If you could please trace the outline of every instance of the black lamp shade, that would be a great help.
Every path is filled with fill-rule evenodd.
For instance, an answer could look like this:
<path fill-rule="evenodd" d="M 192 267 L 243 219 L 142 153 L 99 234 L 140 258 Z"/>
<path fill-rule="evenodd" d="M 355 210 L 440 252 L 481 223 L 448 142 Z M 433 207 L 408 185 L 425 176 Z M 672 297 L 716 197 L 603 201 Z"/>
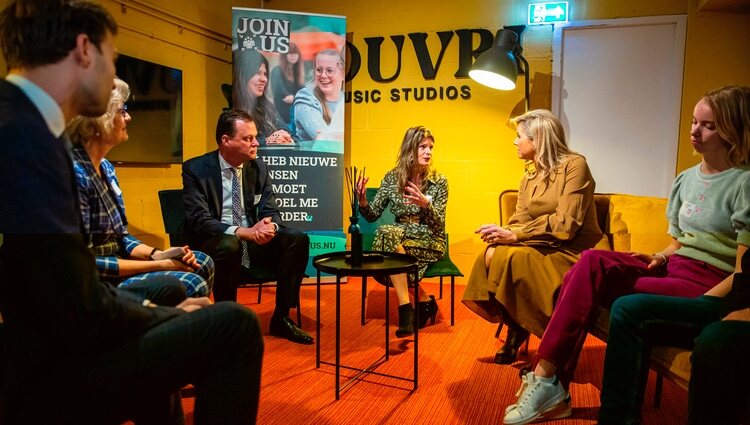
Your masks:
<path fill-rule="evenodd" d="M 479 83 L 495 89 L 506 90 L 513 90 L 516 86 L 516 80 L 518 76 L 518 67 L 515 55 L 517 47 L 518 35 L 511 30 L 505 29 L 500 29 L 496 35 L 495 40 L 495 45 L 481 54 L 477 59 L 469 72 L 469 76 Z"/>

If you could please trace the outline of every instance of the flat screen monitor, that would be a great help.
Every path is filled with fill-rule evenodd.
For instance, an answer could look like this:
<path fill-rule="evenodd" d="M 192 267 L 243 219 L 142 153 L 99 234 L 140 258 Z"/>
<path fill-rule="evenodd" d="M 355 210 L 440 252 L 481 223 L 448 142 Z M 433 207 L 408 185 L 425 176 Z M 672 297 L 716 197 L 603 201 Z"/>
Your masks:
<path fill-rule="evenodd" d="M 121 54 L 116 63 L 117 76 L 129 85 L 131 92 L 130 97 L 126 103 L 131 119 L 127 126 L 129 137 L 127 141 L 115 147 L 107 154 L 107 158 L 114 163 L 169 164 L 177 164 L 182 162 L 183 154 L 182 110 L 182 71 L 177 69 Z"/>

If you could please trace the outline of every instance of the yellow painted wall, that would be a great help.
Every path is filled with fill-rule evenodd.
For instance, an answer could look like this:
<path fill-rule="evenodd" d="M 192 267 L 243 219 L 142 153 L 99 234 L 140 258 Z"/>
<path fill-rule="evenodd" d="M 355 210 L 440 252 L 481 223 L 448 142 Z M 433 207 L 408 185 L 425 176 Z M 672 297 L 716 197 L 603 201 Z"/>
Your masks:
<path fill-rule="evenodd" d="M 480 223 L 497 222 L 498 206 L 497 196 L 503 190 L 517 187 L 523 169 L 512 144 L 514 133 L 507 125 L 507 119 L 522 112 L 523 90 L 521 80 L 517 89 L 510 92 L 493 91 L 468 80 L 457 80 L 453 77 L 457 51 L 455 37 L 436 79 L 432 81 L 423 81 L 408 38 L 404 45 L 401 78 L 391 83 L 376 83 L 362 70 L 351 83 L 351 90 L 380 90 L 386 92 L 393 87 L 470 85 L 472 94 L 470 101 L 410 102 L 351 105 L 351 155 L 354 165 L 367 165 L 373 186 L 393 164 L 404 129 L 419 124 L 430 126 L 437 138 L 434 162 L 439 171 L 447 175 L 450 185 L 447 225 L 451 243 L 451 256 L 462 271 L 467 272 L 484 246 L 472 232 Z M 695 164 L 689 141 L 689 124 L 693 105 L 706 89 L 728 84 L 750 84 L 750 62 L 747 45 L 750 15 L 735 16 L 722 13 L 698 13 L 694 1 L 678 0 L 654 2 L 649 0 L 623 1 L 570 1 L 573 20 L 592 20 L 678 14 L 688 14 L 688 32 L 679 160 L 677 172 Z M 439 46 L 435 32 L 465 28 L 487 28 L 494 32 L 504 25 L 525 24 L 528 1 L 477 1 L 461 2 L 437 0 L 411 2 L 354 0 L 340 3 L 312 2 L 305 0 L 278 0 L 266 5 L 270 8 L 345 15 L 352 40 L 366 61 L 364 37 L 386 36 L 384 52 L 388 52 L 389 35 L 428 32 L 433 41 L 431 52 L 437 52 Z M 523 36 L 524 53 L 530 64 L 532 81 L 531 106 L 548 108 L 550 104 L 552 31 L 550 26 L 528 27 Z M 392 47 L 391 54 L 384 53 L 382 65 L 384 76 L 396 66 Z M 713 43 L 720 45 L 721 54 L 714 53 Z"/>
<path fill-rule="evenodd" d="M 691 1 L 688 16 L 688 27 L 686 48 L 680 135 L 678 157 L 678 171 L 699 163 L 700 158 L 695 155 L 690 142 L 689 128 L 695 104 L 705 92 L 726 85 L 743 85 L 750 86 L 750 14 L 740 14 L 699 11 L 695 2 Z"/>
<path fill-rule="evenodd" d="M 231 48 L 222 43 L 176 26 L 137 10 L 134 6 L 122 9 L 116 1 L 99 1 L 111 11 L 121 27 L 116 42 L 117 47 L 122 53 L 183 70 L 183 132 L 184 136 L 183 155 L 185 160 L 215 149 L 214 133 L 216 118 L 226 104 L 220 90 L 221 83 L 231 83 Z M 169 241 L 164 233 L 157 193 L 161 189 L 182 188 L 180 164 L 165 166 L 118 166 L 117 171 L 124 194 L 130 231 L 148 243 L 166 247 Z M 215 2 L 192 1 L 188 2 L 165 0 L 148 2 L 156 7 L 229 36 L 230 31 L 231 3 L 227 1 Z M 153 39 L 152 35 L 164 41 Z"/>
<path fill-rule="evenodd" d="M 493 32 L 504 25 L 524 24 L 528 0 L 475 0 L 471 1 L 421 0 L 405 1 L 350 0 L 343 2 L 304 0 L 265 0 L 265 8 L 344 15 L 354 44 L 362 54 L 363 68 L 347 90 L 382 90 L 386 98 L 379 103 L 348 104 L 351 131 L 347 136 L 347 160 L 358 166 L 366 166 L 374 186 L 392 165 L 404 130 L 411 125 L 428 125 L 436 136 L 435 166 L 450 179 L 450 195 L 447 227 L 451 240 L 451 257 L 466 273 L 483 246 L 473 233 L 478 224 L 497 221 L 497 196 L 503 189 L 516 188 L 522 169 L 512 144 L 513 132 L 506 124 L 509 118 L 522 112 L 522 84 L 514 91 L 502 92 L 484 88 L 468 79 L 459 81 L 453 77 L 457 64 L 456 37 L 452 40 L 435 81 L 423 81 L 409 39 L 404 42 L 401 78 L 389 84 L 374 83 L 367 74 L 365 37 L 385 36 L 382 66 L 384 75 L 390 75 L 395 64 L 390 35 L 427 32 L 431 53 L 437 54 L 437 32 L 467 28 L 486 28 Z M 750 16 L 698 11 L 697 0 L 590 0 L 569 2 L 574 21 L 674 14 L 688 14 L 688 29 L 677 172 L 697 162 L 691 154 L 688 133 L 693 105 L 704 91 L 727 84 L 750 84 Z M 184 70 L 184 158 L 196 156 L 214 148 L 213 131 L 216 117 L 225 103 L 219 91 L 220 84 L 231 82 L 231 67 L 225 62 L 194 53 L 199 51 L 228 61 L 231 52 L 216 42 L 127 8 L 124 13 L 116 0 L 100 0 L 123 26 L 116 42 L 121 52 Z M 117 168 L 124 191 L 131 231 L 150 243 L 164 246 L 165 240 L 156 193 L 160 189 L 181 187 L 180 166 L 147 167 L 121 166 Z M 261 1 L 219 0 L 208 2 L 196 0 L 152 0 L 147 3 L 230 36 L 231 6 L 260 7 Z M 550 26 L 528 28 L 523 36 L 524 51 L 532 70 L 532 107 L 549 107 L 552 33 Z M 451 87 L 470 86 L 471 100 L 405 102 L 391 103 L 386 96 L 390 88 L 415 87 Z M 9 2 L 0 0 L 0 8 Z"/>

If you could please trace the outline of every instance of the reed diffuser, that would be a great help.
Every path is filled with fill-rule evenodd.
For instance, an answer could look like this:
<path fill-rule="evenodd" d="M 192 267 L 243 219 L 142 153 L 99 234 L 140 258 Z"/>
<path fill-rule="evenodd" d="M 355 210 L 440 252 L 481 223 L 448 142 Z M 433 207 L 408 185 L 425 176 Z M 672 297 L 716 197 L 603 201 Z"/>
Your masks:
<path fill-rule="evenodd" d="M 358 176 L 358 171 L 356 167 L 352 167 L 348 169 L 345 169 L 347 186 L 351 208 L 351 216 L 349 217 L 350 225 L 348 231 L 351 237 L 351 254 L 348 262 L 353 266 L 361 266 L 363 261 L 363 243 L 362 236 L 358 222 L 359 220 L 359 202 L 357 188 L 358 177 L 364 178 L 364 170 L 361 176 Z"/>

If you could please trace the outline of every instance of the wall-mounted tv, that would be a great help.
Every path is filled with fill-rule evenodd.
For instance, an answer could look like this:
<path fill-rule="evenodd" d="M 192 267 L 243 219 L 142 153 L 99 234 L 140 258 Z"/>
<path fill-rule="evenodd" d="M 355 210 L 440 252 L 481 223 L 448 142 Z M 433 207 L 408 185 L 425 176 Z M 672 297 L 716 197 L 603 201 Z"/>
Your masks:
<path fill-rule="evenodd" d="M 108 153 L 107 158 L 113 163 L 174 164 L 182 163 L 183 153 L 182 112 L 182 71 L 177 69 L 120 54 L 116 64 L 117 76 L 128 84 L 132 93 L 126 104 L 132 119 L 127 128 L 129 136 L 128 141 L 115 147 Z"/>

